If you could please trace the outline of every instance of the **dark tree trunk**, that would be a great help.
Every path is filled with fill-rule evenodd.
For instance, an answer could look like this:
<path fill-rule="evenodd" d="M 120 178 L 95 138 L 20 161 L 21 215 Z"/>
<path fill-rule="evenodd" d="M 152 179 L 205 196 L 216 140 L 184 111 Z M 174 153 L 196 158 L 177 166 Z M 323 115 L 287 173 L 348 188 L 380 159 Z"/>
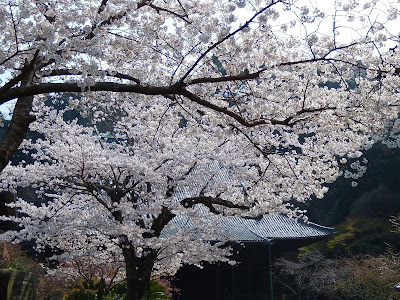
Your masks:
<path fill-rule="evenodd" d="M 34 121 L 34 117 L 30 115 L 31 110 L 32 106 L 33 96 L 29 96 L 27 97 L 19 98 L 15 106 L 13 113 L 12 119 L 4 136 L 0 142 L 0 172 L 5 168 L 20 145 L 28 131 L 30 123 Z"/>
<path fill-rule="evenodd" d="M 29 125 L 35 120 L 34 116 L 30 115 L 34 96 L 28 95 L 30 96 L 23 96 L 19 97 L 16 103 L 10 123 L 5 134 L 0 142 L 0 172 L 5 168 L 20 145 L 29 129 Z M 38 63 L 36 55 L 35 57 L 31 62 L 26 64 L 22 69 L 19 78 L 21 87 L 27 87 L 32 85 L 34 80 L 36 67 Z M 7 84 L 0 90 L 0 96 L 1 96 L 7 92 L 2 90 L 8 86 Z M 17 84 L 17 81 L 12 84 Z"/>
<path fill-rule="evenodd" d="M 103 300 L 108 293 L 106 290 L 107 287 L 105 282 L 104 278 L 101 278 L 99 284 L 98 282 L 97 291 L 96 300 Z"/>
<path fill-rule="evenodd" d="M 147 256 L 136 257 L 134 249 L 131 247 L 123 250 L 123 255 L 125 260 L 126 272 L 126 279 L 127 287 L 126 300 L 142 300 L 143 296 L 147 293 L 150 282 L 150 278 L 153 267 L 157 256 L 156 251 L 152 250 L 148 250 Z"/>

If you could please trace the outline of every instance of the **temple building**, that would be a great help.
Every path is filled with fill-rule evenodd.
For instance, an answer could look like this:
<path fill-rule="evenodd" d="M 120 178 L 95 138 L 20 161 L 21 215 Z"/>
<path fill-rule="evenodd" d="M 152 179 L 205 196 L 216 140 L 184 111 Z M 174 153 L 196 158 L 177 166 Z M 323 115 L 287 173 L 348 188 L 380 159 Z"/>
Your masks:
<path fill-rule="evenodd" d="M 229 240 L 230 245 L 234 248 L 234 259 L 240 264 L 233 266 L 225 263 L 205 264 L 202 269 L 195 266 L 184 266 L 177 273 L 173 285 L 179 289 L 179 293 L 174 295 L 173 300 L 282 300 L 298 299 L 294 292 L 286 289 L 284 283 L 277 282 L 273 275 L 273 260 L 280 257 L 289 258 L 296 258 L 298 248 L 318 241 L 333 234 L 333 228 L 326 227 L 309 222 L 305 222 L 301 219 L 290 218 L 285 215 L 276 213 L 263 216 L 258 219 L 248 219 L 232 216 L 219 216 L 214 228 L 221 234 L 221 240 Z M 176 201 L 198 194 L 199 190 L 206 185 L 210 178 L 204 177 L 200 167 L 191 174 L 193 178 L 192 184 L 178 188 L 175 192 Z M 189 217 L 179 216 L 173 219 L 161 233 L 166 237 L 176 234 L 176 228 L 190 228 L 195 229 L 193 223 Z M 207 171 L 212 170 L 212 180 L 223 182 L 230 181 L 229 171 L 217 164 L 212 164 L 205 167 Z M 206 207 L 198 205 L 199 212 L 206 218 L 209 212 Z"/>
<path fill-rule="evenodd" d="M 236 217 L 222 217 L 221 228 L 224 232 L 224 236 L 230 234 L 233 247 L 238 252 L 234 258 L 240 263 L 234 267 L 224 263 L 206 264 L 202 270 L 194 266 L 185 266 L 177 273 L 174 285 L 180 289 L 179 293 L 174 296 L 173 300 L 250 300 L 297 299 L 291 292 L 286 289 L 284 283 L 277 282 L 273 277 L 273 268 L 272 263 L 274 258 L 292 256 L 297 254 L 296 250 L 301 247 L 333 234 L 333 229 L 308 222 L 293 219 L 281 214 L 266 215 L 259 220 L 243 219 Z"/>

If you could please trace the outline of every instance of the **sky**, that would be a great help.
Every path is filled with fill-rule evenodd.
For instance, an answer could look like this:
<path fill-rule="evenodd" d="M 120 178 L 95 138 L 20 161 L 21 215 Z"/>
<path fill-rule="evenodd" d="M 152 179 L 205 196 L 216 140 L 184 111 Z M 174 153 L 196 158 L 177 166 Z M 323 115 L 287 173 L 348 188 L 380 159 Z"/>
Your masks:
<path fill-rule="evenodd" d="M 16 102 L 16 100 L 14 100 L 9 102 L 8 102 L 2 105 L 0 105 L 0 111 L 3 116 L 5 119 L 9 119 L 11 118 L 10 113 L 10 108 L 11 110 L 14 106 Z"/>

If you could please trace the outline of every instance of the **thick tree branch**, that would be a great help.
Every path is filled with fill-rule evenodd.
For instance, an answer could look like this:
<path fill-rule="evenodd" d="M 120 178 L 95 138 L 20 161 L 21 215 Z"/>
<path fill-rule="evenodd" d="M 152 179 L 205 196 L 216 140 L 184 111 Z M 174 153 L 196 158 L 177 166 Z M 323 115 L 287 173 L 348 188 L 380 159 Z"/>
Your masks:
<path fill-rule="evenodd" d="M 159 237 L 163 228 L 176 216 L 168 208 L 164 207 L 163 207 L 161 212 L 153 221 L 151 228 L 151 232 L 147 232 L 143 233 L 143 238 Z"/>
<path fill-rule="evenodd" d="M 106 7 L 108 0 L 102 0 L 102 1 L 98 9 L 97 14 L 99 14 L 103 12 Z"/>
<path fill-rule="evenodd" d="M 51 83 L 13 88 L 0 95 L 0 104 L 16 98 L 56 92 L 60 93 L 65 92 L 101 91 L 120 92 L 128 92 L 146 95 L 170 95 L 177 94 L 183 96 L 200 105 L 222 113 L 235 119 L 237 122 L 246 127 L 252 127 L 271 124 L 276 125 L 292 126 L 297 122 L 291 122 L 294 118 L 306 113 L 320 112 L 322 111 L 335 109 L 335 107 L 329 107 L 310 109 L 305 109 L 301 110 L 294 115 L 282 120 L 274 119 L 269 119 L 247 120 L 239 114 L 232 111 L 227 108 L 216 105 L 183 88 L 178 85 L 174 85 L 162 87 L 154 86 L 147 86 L 124 84 L 109 82 L 98 82 L 86 90 L 76 83 Z"/>
<path fill-rule="evenodd" d="M 175 85 L 165 87 L 149 86 L 143 86 L 135 84 L 123 84 L 111 82 L 99 82 L 89 87 L 83 87 L 76 83 L 49 83 L 29 86 L 13 88 L 6 92 L 0 95 L 0 105 L 10 100 L 20 97 L 51 93 L 74 92 L 101 91 L 120 92 L 128 92 L 149 95 L 165 95 L 177 93 L 178 87 Z"/>
<path fill-rule="evenodd" d="M 249 121 L 248 121 L 238 114 L 226 108 L 222 107 L 221 107 L 201 98 L 198 96 L 194 94 L 189 91 L 182 89 L 179 94 L 200 105 L 211 109 L 215 111 L 220 112 L 231 117 L 241 124 L 242 125 L 246 127 L 252 127 L 260 125 L 269 124 L 271 123 L 265 120 Z"/>
<path fill-rule="evenodd" d="M 295 123 L 291 123 L 292 119 L 296 116 L 291 116 L 286 118 L 282 120 L 274 119 L 269 119 L 247 120 L 240 115 L 224 107 L 221 107 L 201 98 L 198 96 L 186 90 L 181 90 L 179 94 L 186 97 L 192 101 L 217 112 L 220 112 L 231 117 L 237 121 L 237 122 L 246 127 L 253 127 L 261 125 L 280 125 L 292 127 Z M 306 112 L 310 112 L 313 110 L 302 110 L 297 114 L 302 114 Z M 315 109 L 314 112 L 326 110 L 322 108 L 320 109 Z"/>
<path fill-rule="evenodd" d="M 196 197 L 186 198 L 180 201 L 181 205 L 185 207 L 186 208 L 190 208 L 196 205 L 197 204 L 202 204 L 208 208 L 209 208 L 210 212 L 214 213 L 215 214 L 221 214 L 222 212 L 218 210 L 213 206 L 215 205 L 219 205 L 227 208 L 238 209 L 246 211 L 247 211 L 251 208 L 249 206 L 234 204 L 232 201 L 226 200 L 216 197 L 198 196 L 200 197 Z"/>
<path fill-rule="evenodd" d="M 2 95 L 5 91 L 9 90 L 16 85 L 23 79 L 24 75 L 23 73 L 20 74 L 16 76 L 17 77 L 12 78 L 0 88 L 0 95 Z"/>

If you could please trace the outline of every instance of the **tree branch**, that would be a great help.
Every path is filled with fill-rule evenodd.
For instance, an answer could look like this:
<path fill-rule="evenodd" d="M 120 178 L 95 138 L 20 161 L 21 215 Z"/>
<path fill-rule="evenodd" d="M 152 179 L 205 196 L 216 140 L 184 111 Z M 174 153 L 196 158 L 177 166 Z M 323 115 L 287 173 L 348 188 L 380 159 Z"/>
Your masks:
<path fill-rule="evenodd" d="M 114 22 L 123 18 L 126 14 L 126 12 L 121 12 L 121 13 L 111 16 L 109 16 L 109 17 L 98 24 L 93 24 L 91 30 L 84 38 L 87 40 L 93 39 L 95 36 L 95 35 L 94 31 L 98 28 L 102 27 L 106 25 L 110 25 Z M 100 6 L 98 10 L 98 13 L 101 13 L 105 8 L 106 2 L 108 1 L 103 1 L 102 4 L 104 3 L 104 7 Z"/>
<path fill-rule="evenodd" d="M 43 75 L 43 77 L 58 76 L 73 76 L 82 75 L 82 72 L 75 73 L 68 69 L 57 69 L 59 70 L 54 70 L 48 74 Z M 140 84 L 141 83 L 140 80 L 129 75 L 121 73 L 118 72 L 114 74 L 109 72 L 110 71 L 105 71 L 105 75 L 111 77 L 120 79 L 124 79 L 132 81 L 136 83 L 136 84 Z"/>
<path fill-rule="evenodd" d="M 144 0 L 139 3 L 138 2 L 137 9 L 138 9 L 144 6 L 148 6 L 152 8 L 158 12 L 156 13 L 160 13 L 160 11 L 162 11 L 170 14 L 181 19 L 185 22 L 189 24 L 191 24 L 191 22 L 185 18 L 188 18 L 188 16 L 186 13 L 183 15 L 181 15 L 168 9 L 163 8 L 155 5 L 153 4 L 148 0 Z M 182 5 L 181 7 L 183 8 Z"/>
<path fill-rule="evenodd" d="M 143 233 L 143 238 L 159 237 L 163 228 L 176 216 L 169 209 L 163 206 L 162 209 L 161 213 L 154 219 L 151 228 L 151 232 L 147 232 Z"/>
<path fill-rule="evenodd" d="M 226 108 L 222 107 L 221 107 L 201 98 L 198 96 L 184 89 L 182 89 L 179 93 L 179 94 L 200 105 L 211 109 L 215 111 L 220 112 L 231 117 L 241 124 L 242 125 L 246 127 L 254 127 L 260 125 L 270 124 L 271 123 L 266 120 L 248 121 L 238 114 Z"/>
<path fill-rule="evenodd" d="M 290 122 L 296 117 L 306 113 L 317 112 L 336 109 L 335 107 L 329 107 L 310 109 L 303 109 L 298 112 L 294 116 L 290 116 L 283 120 L 273 119 L 263 119 L 248 121 L 237 113 L 232 111 L 227 108 L 221 107 L 201 98 L 198 96 L 187 90 L 182 88 L 177 84 L 163 87 L 153 86 L 143 86 L 136 84 L 132 85 L 109 82 L 97 82 L 86 90 L 76 83 L 50 83 L 13 88 L 0 95 L 0 104 L 16 98 L 32 96 L 39 94 L 43 94 L 55 92 L 61 93 L 66 92 L 104 91 L 117 92 L 128 92 L 146 95 L 168 95 L 177 94 L 183 96 L 200 105 L 222 113 L 235 119 L 237 122 L 246 127 L 253 127 L 261 125 L 266 125 L 270 124 L 275 125 L 293 126 L 296 122 Z"/>
<path fill-rule="evenodd" d="M 97 14 L 99 14 L 104 11 L 105 8 L 107 4 L 108 0 L 102 0 L 102 1 L 98 9 Z"/>
<path fill-rule="evenodd" d="M 235 81 L 248 80 L 258 78 L 261 72 L 262 71 L 257 71 L 259 72 L 249 73 L 245 73 L 237 75 L 225 76 L 212 78 L 208 77 L 199 78 L 191 80 L 187 83 L 184 85 L 191 85 L 205 83 L 211 83 L 226 82 Z"/>
<path fill-rule="evenodd" d="M 18 36 L 17 27 L 13 11 L 13 7 L 14 5 L 9 4 L 9 9 L 11 17 L 12 25 L 13 23 L 14 38 L 16 47 L 16 51 L 14 52 L 18 53 L 20 51 L 19 49 L 19 45 Z"/>
<path fill-rule="evenodd" d="M 190 74 L 204 57 L 214 49 L 225 41 L 232 37 L 245 28 L 258 16 L 277 3 L 281 1 L 279 0 L 278 1 L 272 0 L 271 3 L 256 13 L 247 21 L 244 24 L 234 31 L 230 33 L 223 38 L 212 45 L 205 51 L 203 52 L 195 62 L 183 76 L 181 77 L 180 82 L 184 83 L 184 81 Z"/>
<path fill-rule="evenodd" d="M 217 210 L 214 206 L 215 205 L 219 205 L 228 208 L 238 209 L 246 211 L 250 209 L 250 207 L 244 205 L 234 204 L 232 201 L 226 200 L 216 197 L 198 196 L 200 197 L 196 197 L 186 198 L 180 201 L 181 205 L 185 207 L 186 208 L 190 208 L 196 205 L 197 204 L 202 204 L 208 208 L 209 208 L 210 212 L 214 213 L 215 214 L 221 214 L 221 211 Z"/>
<path fill-rule="evenodd" d="M 0 95 L 0 105 L 10 100 L 20 97 L 51 93 L 76 92 L 99 91 L 122 92 L 128 92 L 149 95 L 163 95 L 174 94 L 178 92 L 178 87 L 175 85 L 165 87 L 149 86 L 143 86 L 135 84 L 123 84 L 111 82 L 98 82 L 91 86 L 85 88 L 76 83 L 48 83 L 22 87 L 13 88 Z"/>

